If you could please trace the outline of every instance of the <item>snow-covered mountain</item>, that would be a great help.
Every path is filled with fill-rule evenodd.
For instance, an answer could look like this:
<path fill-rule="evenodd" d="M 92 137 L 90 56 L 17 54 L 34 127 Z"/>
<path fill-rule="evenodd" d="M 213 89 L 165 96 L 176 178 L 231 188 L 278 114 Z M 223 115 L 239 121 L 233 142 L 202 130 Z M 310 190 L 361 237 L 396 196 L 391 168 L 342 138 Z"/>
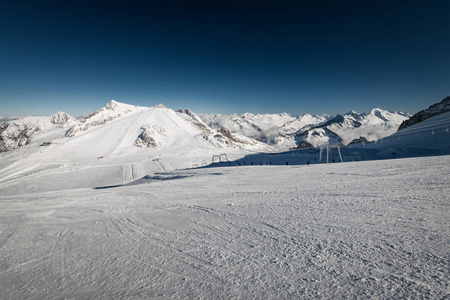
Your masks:
<path fill-rule="evenodd" d="M 199 118 L 189 110 L 174 111 L 161 105 L 154 107 L 139 107 L 111 101 L 104 107 L 80 120 L 73 119 L 60 114 L 51 117 L 23 118 L 5 121 L 2 142 L 2 146 L 7 146 L 6 150 L 12 149 L 9 143 L 16 142 L 13 146 L 22 146 L 17 149 L 0 153 L 0 182 L 9 182 L 14 183 L 17 178 L 30 178 L 30 182 L 26 180 L 20 182 L 31 185 L 32 178 L 46 175 L 49 171 L 52 175 L 48 179 L 50 188 L 57 190 L 64 187 L 75 188 L 129 182 L 151 173 L 207 165 L 217 156 L 221 162 L 251 153 L 275 150 L 268 145 L 228 130 L 224 128 L 217 130 L 210 128 Z M 8 128 L 14 128 L 22 124 L 24 131 L 17 130 L 10 134 Z M 13 191 L 21 193 L 22 185 L 14 185 Z M 83 179 L 76 182 L 69 180 L 74 176 Z M 32 186 L 31 190 L 43 190 L 38 186 Z"/>
<path fill-rule="evenodd" d="M 104 107 L 84 118 L 67 132 L 66 136 L 72 138 L 82 136 L 90 140 L 102 141 L 102 150 L 97 154 L 115 153 L 134 152 L 141 148 L 162 148 L 171 149 L 183 147 L 191 148 L 196 147 L 233 148 L 257 150 L 272 150 L 267 145 L 252 139 L 222 130 L 216 130 L 212 129 L 202 122 L 195 114 L 188 110 L 180 110 L 176 112 L 161 105 L 154 107 L 141 107 L 120 103 L 113 100 Z"/>
<path fill-rule="evenodd" d="M 377 108 L 368 113 L 360 113 L 352 111 L 343 115 L 338 115 L 331 119 L 325 122 L 315 126 L 309 126 L 299 130 L 296 134 L 295 138 L 298 144 L 304 141 L 315 146 L 319 146 L 331 144 L 340 144 L 345 146 L 357 140 L 366 140 L 369 142 L 375 141 L 390 135 L 396 132 L 398 127 L 410 115 L 400 112 L 391 112 Z"/>
<path fill-rule="evenodd" d="M 450 111 L 450 96 L 449 96 L 445 98 L 440 102 L 430 106 L 429 108 L 421 111 L 415 114 L 407 120 L 403 121 L 398 130 L 401 130 L 408 127 L 423 121 L 434 116 L 436 116 L 447 112 Z"/>
<path fill-rule="evenodd" d="M 312 115 L 308 114 L 300 116 L 294 116 L 285 113 L 279 114 L 270 114 L 256 115 L 248 113 L 241 115 L 234 114 L 230 115 L 199 115 L 206 123 L 213 128 L 217 128 L 224 127 L 242 134 L 259 140 L 277 148 L 284 150 L 295 147 L 319 146 L 329 144 L 341 144 L 345 145 L 350 144 L 353 140 L 363 138 L 369 141 L 374 141 L 397 132 L 398 125 L 410 116 L 401 112 L 391 112 L 377 108 L 368 113 L 358 113 L 353 111 L 343 115 L 338 115 L 334 117 L 327 115 Z"/>
<path fill-rule="evenodd" d="M 92 127 L 105 124 L 111 121 L 127 114 L 138 108 L 138 106 L 134 106 L 122 103 L 112 100 L 104 107 L 85 117 L 78 123 L 69 130 L 66 134 L 67 137 L 73 137 L 77 132 L 84 131 Z"/>
<path fill-rule="evenodd" d="M 63 112 L 57 112 L 51 116 L 37 117 L 18 117 L 4 118 L 0 119 L 0 152 L 8 151 L 29 144 L 34 140 L 39 142 L 39 138 L 38 136 L 52 139 L 57 137 L 59 132 L 66 130 L 78 122 L 75 118 Z"/>
<path fill-rule="evenodd" d="M 172 145 L 173 137 L 177 136 L 179 143 L 191 135 L 199 137 L 215 148 L 232 148 L 252 150 L 285 150 L 297 147 L 315 147 L 328 144 L 341 144 L 346 145 L 358 140 L 374 141 L 394 133 L 402 122 L 408 118 L 408 114 L 387 111 L 380 109 L 374 109 L 369 113 L 358 113 L 353 111 L 346 114 L 333 117 L 329 115 L 307 115 L 295 116 L 287 113 L 273 114 L 254 114 L 248 113 L 241 115 L 234 114 L 228 115 L 215 114 L 197 115 L 187 109 L 174 111 L 161 105 L 152 108 L 129 105 L 112 100 L 106 106 L 79 120 L 61 112 L 48 117 L 0 118 L 0 153 L 32 143 L 50 143 L 55 139 L 80 137 L 87 140 L 95 134 L 84 135 L 85 132 L 90 133 L 106 131 L 103 135 L 97 136 L 95 145 L 104 145 L 91 147 L 91 153 L 101 156 L 121 148 L 121 152 L 135 152 L 139 148 L 160 148 Z M 128 133 L 120 136 L 114 134 L 124 130 Z M 123 143 L 112 142 L 122 139 Z M 172 124 L 178 124 L 172 129 Z M 193 147 L 199 143 L 193 142 Z M 194 128 L 191 131 L 185 128 Z M 119 127 L 111 131 L 115 126 Z"/>
<path fill-rule="evenodd" d="M 227 114 L 199 114 L 203 121 L 212 128 L 221 128 L 223 127 L 236 132 L 242 135 L 259 140 L 278 149 L 288 149 L 296 146 L 295 140 L 293 136 L 297 131 L 308 126 L 320 124 L 332 118 L 328 115 L 313 115 L 307 114 L 299 116 L 291 115 L 287 113 L 273 114 L 258 114 L 246 113 L 241 115 L 235 114 L 225 115 Z"/>
<path fill-rule="evenodd" d="M 49 117 L 28 117 L 11 120 L 6 120 L 0 124 L 0 150 L 5 151 L 29 144 L 39 145 L 43 143 L 47 145 L 57 144 L 69 151 L 88 157 L 95 157 L 128 153 L 134 153 L 140 149 L 151 148 L 180 149 L 180 147 L 232 148 L 252 150 L 274 150 L 269 146 L 263 143 L 230 131 L 224 128 L 217 130 L 208 127 L 202 120 L 189 110 L 180 110 L 176 112 L 161 105 L 154 107 L 142 107 L 125 104 L 113 100 L 104 107 L 78 121 L 64 113 L 57 113 Z"/>

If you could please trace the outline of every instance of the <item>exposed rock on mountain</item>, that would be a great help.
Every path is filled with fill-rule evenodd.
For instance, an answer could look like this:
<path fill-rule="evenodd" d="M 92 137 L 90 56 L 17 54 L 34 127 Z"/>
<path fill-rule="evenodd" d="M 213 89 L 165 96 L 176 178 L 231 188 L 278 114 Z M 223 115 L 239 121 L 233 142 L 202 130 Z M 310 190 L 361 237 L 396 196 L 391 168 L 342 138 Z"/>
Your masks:
<path fill-rule="evenodd" d="M 348 144 L 349 145 L 353 145 L 363 143 L 367 144 L 368 142 L 366 138 L 365 137 L 362 137 L 355 139 Z"/>
<path fill-rule="evenodd" d="M 151 126 L 149 125 L 143 125 L 141 129 L 143 130 L 141 134 L 138 137 L 135 142 L 135 145 L 139 147 L 143 147 L 154 148 L 158 146 L 158 142 L 155 139 L 155 135 L 164 136 L 165 136 L 164 132 L 166 131 L 162 128 L 161 128 L 156 125 Z"/>
<path fill-rule="evenodd" d="M 138 106 L 136 106 L 120 103 L 112 99 L 106 106 L 85 117 L 76 125 L 71 128 L 66 134 L 67 137 L 73 137 L 77 132 L 84 131 L 94 126 L 102 125 L 130 112 Z"/>
<path fill-rule="evenodd" d="M 434 116 L 436 116 L 447 112 L 450 111 L 450 96 L 449 96 L 445 98 L 439 103 L 432 105 L 427 109 L 421 111 L 413 115 L 413 116 L 406 120 L 402 122 L 398 129 L 399 130 L 406 128 L 423 121 Z"/>
<path fill-rule="evenodd" d="M 299 145 L 295 148 L 298 149 L 309 148 L 313 148 L 315 147 L 311 144 L 305 141 L 300 141 Z"/>
<path fill-rule="evenodd" d="M 268 145 L 264 143 L 249 137 L 245 136 L 227 128 L 221 127 L 217 130 L 213 129 L 209 126 L 197 115 L 188 109 L 183 110 L 179 110 L 177 111 L 182 117 L 190 122 L 195 127 L 202 132 L 204 139 L 215 145 L 219 147 L 232 147 L 242 149 L 250 148 L 262 150 L 266 150 L 270 151 L 274 149 Z"/>
<path fill-rule="evenodd" d="M 184 118 L 193 124 L 197 129 L 201 131 L 206 135 L 212 134 L 213 132 L 210 127 L 205 124 L 199 116 L 198 116 L 188 109 L 181 110 L 181 109 L 176 112 L 178 113 Z"/>

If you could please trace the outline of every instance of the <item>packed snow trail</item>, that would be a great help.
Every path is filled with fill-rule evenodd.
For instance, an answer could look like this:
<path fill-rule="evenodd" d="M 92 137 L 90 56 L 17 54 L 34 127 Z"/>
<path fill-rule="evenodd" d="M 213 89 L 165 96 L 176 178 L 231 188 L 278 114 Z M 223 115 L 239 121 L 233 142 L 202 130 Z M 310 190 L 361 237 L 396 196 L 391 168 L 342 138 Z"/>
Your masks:
<path fill-rule="evenodd" d="M 441 299 L 449 297 L 450 224 L 449 215 L 450 173 L 450 156 L 431 157 L 321 165 L 237 167 L 174 171 L 143 177 L 133 185 L 99 190 L 85 189 L 0 197 L 0 299 L 150 299 L 185 298 L 212 299 L 309 299 L 314 298 L 337 299 L 349 298 L 398 299 Z M 45 177 L 35 177 L 37 184 L 46 184 Z"/>

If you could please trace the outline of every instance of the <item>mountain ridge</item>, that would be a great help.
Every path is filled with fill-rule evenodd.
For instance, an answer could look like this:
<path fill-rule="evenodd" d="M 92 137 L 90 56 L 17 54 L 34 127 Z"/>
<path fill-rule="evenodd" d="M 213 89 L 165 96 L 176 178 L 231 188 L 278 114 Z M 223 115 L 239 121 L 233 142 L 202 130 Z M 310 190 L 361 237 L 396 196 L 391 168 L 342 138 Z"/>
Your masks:
<path fill-rule="evenodd" d="M 445 97 L 441 102 L 433 104 L 428 108 L 420 111 L 401 123 L 398 129 L 399 131 L 406 128 L 418 123 L 426 120 L 430 118 L 447 112 L 450 111 L 450 96 Z"/>
<path fill-rule="evenodd" d="M 315 147 L 322 146 L 328 144 L 338 144 L 347 145 L 356 139 L 364 138 L 370 141 L 374 141 L 394 133 L 401 122 L 408 118 L 411 115 L 401 112 L 392 112 L 378 108 L 374 108 L 368 113 L 360 113 L 355 111 L 351 111 L 343 115 L 339 114 L 335 116 L 325 115 L 314 115 L 308 114 L 296 116 L 285 113 L 275 114 L 256 114 L 246 113 L 241 115 L 235 114 L 226 115 L 218 114 L 202 114 L 198 115 L 212 128 L 224 127 L 242 134 L 264 142 L 280 150 L 285 150 L 291 148 L 295 148 L 302 145 L 311 145 Z"/>
<path fill-rule="evenodd" d="M 41 142 L 45 135 L 45 144 L 47 145 L 53 142 L 78 145 L 70 139 L 85 141 L 92 144 L 89 150 L 99 156 L 105 156 L 100 152 L 101 146 L 108 145 L 108 147 L 122 148 L 121 152 L 132 152 L 139 148 L 156 148 L 175 143 L 174 136 L 180 141 L 188 140 L 194 144 L 208 144 L 215 148 L 234 148 L 254 150 L 264 150 L 269 151 L 273 150 L 270 146 L 237 133 L 224 130 L 216 130 L 208 127 L 201 119 L 188 109 L 184 110 L 174 111 L 161 105 L 153 107 L 144 107 L 122 103 L 112 100 L 103 107 L 83 118 L 78 120 L 62 112 L 56 113 L 49 117 L 26 117 L 0 123 L 0 151 L 4 152 L 33 143 Z M 108 153 L 114 153 L 112 149 L 106 150 L 105 146 L 103 152 Z M 49 135 L 45 130 L 51 130 L 53 134 Z M 121 142 L 114 142 L 114 140 L 121 140 Z M 122 132 L 121 136 L 115 133 Z"/>
<path fill-rule="evenodd" d="M 16 117 L 9 119 L 5 118 L 0 127 L 0 152 L 7 151 L 30 144 L 38 135 L 52 126 L 65 129 L 64 136 L 68 138 L 72 138 L 93 128 L 100 127 L 132 115 L 150 110 L 165 110 L 172 111 L 199 131 L 209 143 L 217 147 L 230 147 L 258 149 L 270 151 L 275 150 L 286 150 L 304 145 L 321 146 L 328 144 L 337 144 L 346 145 L 355 140 L 363 138 L 369 141 L 374 141 L 394 133 L 399 124 L 410 115 L 400 112 L 391 112 L 378 108 L 374 108 L 368 113 L 361 113 L 354 111 L 341 115 L 314 115 L 310 114 L 294 115 L 288 113 L 266 114 L 196 114 L 188 109 L 174 111 L 160 104 L 153 107 L 147 107 L 122 103 L 111 99 L 105 106 L 78 120 L 63 112 L 56 113 L 49 117 Z M 159 147 L 165 138 L 163 129 L 156 124 L 146 124 L 144 119 L 135 132 L 136 138 L 128 147 L 149 148 Z M 60 138 L 60 133 L 54 135 Z M 125 122 L 123 126 L 129 126 Z"/>

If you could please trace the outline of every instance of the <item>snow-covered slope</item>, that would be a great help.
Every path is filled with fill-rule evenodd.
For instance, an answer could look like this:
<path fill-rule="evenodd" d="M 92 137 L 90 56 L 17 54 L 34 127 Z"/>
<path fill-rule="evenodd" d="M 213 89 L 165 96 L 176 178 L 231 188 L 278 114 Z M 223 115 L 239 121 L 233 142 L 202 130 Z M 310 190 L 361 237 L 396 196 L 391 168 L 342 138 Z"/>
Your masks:
<path fill-rule="evenodd" d="M 346 145 L 350 143 L 355 139 L 363 137 L 369 141 L 374 141 L 394 133 L 402 122 L 410 116 L 400 112 L 391 112 L 377 108 L 368 113 L 358 113 L 353 111 L 343 115 L 338 115 L 334 117 L 327 115 L 320 116 L 307 114 L 300 116 L 293 116 L 285 113 L 279 114 L 270 114 L 256 115 L 248 113 L 241 115 L 234 114 L 232 115 L 199 115 L 206 123 L 213 128 L 224 127 L 250 137 L 260 140 L 281 150 L 285 150 L 302 145 L 318 146 L 337 143 Z"/>
<path fill-rule="evenodd" d="M 449 257 L 449 211 L 450 179 L 449 172 L 450 156 L 434 157 L 321 165 L 232 167 L 175 171 L 149 175 L 129 185 L 113 188 L 82 189 L 32 194 L 22 193 L 34 187 L 47 186 L 62 177 L 36 176 L 33 181 L 18 178 L 21 195 L 8 188 L 0 185 L 0 299 L 307 299 L 448 299 Z M 80 186 L 85 177 L 73 176 L 59 182 L 65 186 L 71 183 Z M 92 179 L 113 177 L 114 173 L 96 170 Z M 61 175 L 60 169 L 54 169 L 55 175 Z"/>
<path fill-rule="evenodd" d="M 416 156 L 434 154 L 450 154 L 450 112 L 445 112 L 447 113 L 440 114 L 410 126 L 399 131 L 392 135 L 373 143 L 366 145 L 366 149 L 379 149 L 387 153 L 395 152 L 397 154 L 402 154 Z"/>
<path fill-rule="evenodd" d="M 399 126 L 399 130 L 401 130 L 408 127 L 423 121 L 434 116 L 436 116 L 447 112 L 450 111 L 450 96 L 449 96 L 445 98 L 439 103 L 432 105 L 427 109 L 421 111 L 415 114 L 407 120 L 403 121 L 401 125 Z"/>

